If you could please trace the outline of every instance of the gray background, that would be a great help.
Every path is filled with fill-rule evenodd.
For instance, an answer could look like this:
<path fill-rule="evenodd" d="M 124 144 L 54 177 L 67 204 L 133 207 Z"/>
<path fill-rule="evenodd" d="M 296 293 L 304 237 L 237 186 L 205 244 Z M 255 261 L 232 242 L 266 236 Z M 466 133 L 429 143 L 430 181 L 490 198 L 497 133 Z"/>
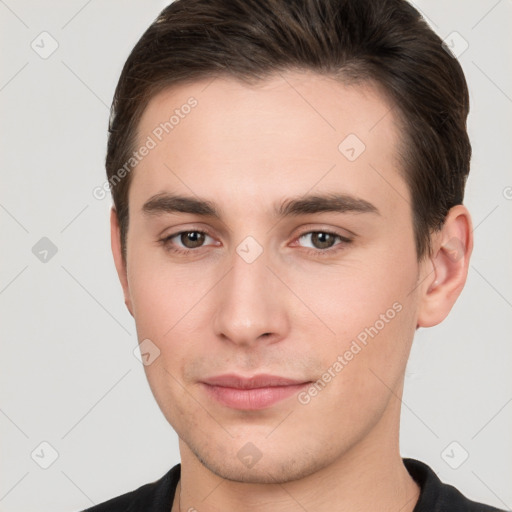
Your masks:
<path fill-rule="evenodd" d="M 0 408 L 1 450 L 0 511 L 73 511 L 97 503 L 159 478 L 179 460 L 177 437 L 155 404 L 140 363 L 132 353 L 137 344 L 133 320 L 125 308 L 110 251 L 108 215 L 111 199 L 96 200 L 91 190 L 103 184 L 107 126 L 110 102 L 122 65 L 136 41 L 166 3 L 162 1 L 78 0 L 64 2 L 46 1 L 0 0 L 0 34 L 3 58 L 0 73 L 1 164 L 0 215 L 2 242 L 0 276 L 2 355 L 0 359 Z M 511 229 L 512 225 L 511 126 L 512 98 L 511 56 L 512 0 L 430 0 L 416 3 L 438 34 L 452 42 L 458 51 L 469 45 L 459 57 L 469 82 L 472 105 L 469 126 L 474 152 L 466 200 L 474 219 L 476 244 L 466 288 L 448 319 L 440 326 L 418 332 L 407 371 L 402 417 L 401 453 L 428 462 L 443 480 L 453 484 L 469 497 L 505 508 L 512 508 L 512 392 L 510 368 L 512 352 Z M 44 236 L 58 249 L 56 255 L 49 251 L 43 262 Z M 51 49 L 52 37 L 58 44 L 56 51 L 45 59 L 40 54 Z"/>

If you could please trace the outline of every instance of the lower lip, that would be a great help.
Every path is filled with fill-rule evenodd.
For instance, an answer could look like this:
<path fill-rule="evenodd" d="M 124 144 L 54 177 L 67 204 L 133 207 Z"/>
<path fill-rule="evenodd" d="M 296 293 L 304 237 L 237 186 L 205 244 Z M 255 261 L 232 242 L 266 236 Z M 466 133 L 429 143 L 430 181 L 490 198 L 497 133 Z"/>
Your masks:
<path fill-rule="evenodd" d="M 302 389 L 308 386 L 311 383 L 307 382 L 302 384 L 249 389 L 244 389 L 224 387 L 201 383 L 208 394 L 222 404 L 231 408 L 247 410 L 257 410 L 266 408 L 297 393 Z"/>

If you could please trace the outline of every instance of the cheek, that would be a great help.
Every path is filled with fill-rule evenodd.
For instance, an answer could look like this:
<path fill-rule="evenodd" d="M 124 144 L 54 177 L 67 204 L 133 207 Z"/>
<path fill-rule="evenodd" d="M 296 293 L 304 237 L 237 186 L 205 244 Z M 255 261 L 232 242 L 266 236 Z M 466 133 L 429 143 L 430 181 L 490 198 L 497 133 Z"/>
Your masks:
<path fill-rule="evenodd" d="M 185 266 L 172 265 L 162 256 L 162 250 L 145 250 L 134 246 L 128 254 L 128 282 L 139 338 L 161 339 L 184 316 L 193 304 L 195 298 L 202 291 L 197 288 L 197 282 L 193 287 L 187 279 Z"/>
<path fill-rule="evenodd" d="M 397 383 L 405 368 L 416 325 L 417 296 L 413 292 L 417 277 L 417 265 L 414 250 L 400 251 L 387 246 L 370 261 L 354 261 L 341 268 L 324 273 L 308 274 L 296 281 L 296 288 L 313 311 L 317 312 L 323 324 L 329 327 L 330 333 L 317 321 L 317 331 L 326 333 L 325 343 L 315 345 L 315 349 L 326 369 L 337 375 L 344 375 L 336 380 L 339 386 L 347 386 L 365 395 L 379 395 L 380 391 L 387 393 L 377 376 L 392 387 Z"/>
<path fill-rule="evenodd" d="M 171 328 L 176 321 L 176 316 L 179 311 L 179 297 L 167 283 L 164 278 L 157 278 L 156 274 L 140 272 L 136 278 L 132 278 L 130 285 L 130 290 L 137 330 L 139 337 L 154 339 L 161 338 L 166 331 Z"/>
<path fill-rule="evenodd" d="M 159 356 L 153 364 L 144 367 L 155 396 L 159 389 L 165 389 L 174 382 L 168 372 L 180 380 L 187 362 L 194 360 L 209 347 L 205 340 L 210 339 L 212 310 L 205 310 L 213 296 L 211 292 L 212 284 L 218 280 L 218 274 L 213 266 L 209 272 L 206 268 L 195 267 L 193 271 L 190 266 L 173 264 L 160 256 L 155 258 L 152 253 L 140 250 L 131 252 L 128 268 L 128 278 L 139 343 L 148 338 L 159 349 Z M 174 391 L 179 394 L 182 390 L 178 387 Z"/>
<path fill-rule="evenodd" d="M 377 328 L 382 332 L 384 324 L 387 331 L 392 331 L 387 327 L 393 324 L 393 330 L 403 328 L 403 321 L 394 321 L 400 317 L 404 319 L 407 315 L 403 315 L 402 311 L 411 306 L 414 297 L 410 292 L 414 289 L 417 273 L 417 266 L 413 257 L 400 261 L 400 254 L 395 257 L 389 254 L 384 257 L 377 257 L 372 261 L 347 261 L 337 267 L 316 267 L 312 272 L 301 272 L 299 276 L 292 273 L 287 275 L 288 282 L 296 293 L 317 317 L 318 328 L 331 337 L 347 340 L 355 337 L 366 328 L 377 324 Z"/>

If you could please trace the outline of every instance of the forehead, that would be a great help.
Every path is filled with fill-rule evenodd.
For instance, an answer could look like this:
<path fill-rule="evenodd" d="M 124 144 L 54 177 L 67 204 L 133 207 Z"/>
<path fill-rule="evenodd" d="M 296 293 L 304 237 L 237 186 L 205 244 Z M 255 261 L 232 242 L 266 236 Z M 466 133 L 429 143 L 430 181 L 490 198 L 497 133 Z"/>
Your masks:
<path fill-rule="evenodd" d="M 150 140 L 153 147 L 137 165 L 133 172 L 130 196 L 138 205 L 149 196 L 168 190 L 207 196 L 237 193 L 245 195 L 246 200 L 267 198 L 269 194 L 280 195 L 305 193 L 314 187 L 317 192 L 334 188 L 358 196 L 364 193 L 376 194 L 393 199 L 393 188 L 400 187 L 402 196 L 408 193 L 400 176 L 397 147 L 399 132 L 391 105 L 377 88 L 370 83 L 351 85 L 309 72 L 289 72 L 280 74 L 253 85 L 242 83 L 233 78 L 220 77 L 175 86 L 161 92 L 150 101 L 141 118 L 138 129 L 138 147 Z M 386 179 L 398 182 L 384 187 Z"/>

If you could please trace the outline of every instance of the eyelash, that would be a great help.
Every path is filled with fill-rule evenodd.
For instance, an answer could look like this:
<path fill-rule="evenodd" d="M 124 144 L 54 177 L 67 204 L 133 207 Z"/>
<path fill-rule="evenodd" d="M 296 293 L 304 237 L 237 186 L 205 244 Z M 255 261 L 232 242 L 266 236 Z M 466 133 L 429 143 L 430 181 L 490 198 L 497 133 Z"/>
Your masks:
<path fill-rule="evenodd" d="M 295 240 L 299 240 L 305 235 L 317 233 L 327 234 L 339 239 L 340 243 L 336 244 L 332 247 L 327 249 L 317 249 L 305 248 L 307 254 L 323 257 L 324 256 L 330 256 L 335 253 L 344 249 L 344 246 L 350 244 L 353 240 L 333 231 L 327 230 L 309 230 L 311 231 L 306 231 L 297 236 Z M 184 233 L 197 233 L 204 234 L 213 238 L 209 231 L 202 229 L 191 229 L 180 231 L 167 236 L 159 240 L 166 250 L 179 255 L 187 255 L 193 252 L 196 252 L 205 246 L 194 249 L 182 249 L 172 245 L 170 240 Z"/>

